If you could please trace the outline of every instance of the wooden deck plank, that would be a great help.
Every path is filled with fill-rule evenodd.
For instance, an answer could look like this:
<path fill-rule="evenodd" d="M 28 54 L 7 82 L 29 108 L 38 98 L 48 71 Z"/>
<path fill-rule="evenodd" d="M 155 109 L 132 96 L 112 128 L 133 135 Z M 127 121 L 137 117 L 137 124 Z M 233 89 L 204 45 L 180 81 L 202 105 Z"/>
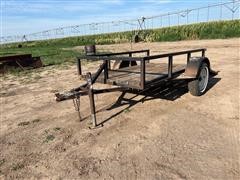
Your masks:
<path fill-rule="evenodd" d="M 140 70 L 140 65 L 136 65 L 138 66 L 133 66 L 116 70 L 109 70 L 109 79 L 106 81 L 110 84 L 123 85 L 135 87 L 139 87 L 140 85 L 140 79 L 141 75 Z M 158 78 L 160 78 L 168 74 L 168 64 L 166 63 L 146 63 L 146 72 L 145 76 L 146 82 L 154 80 Z M 185 65 L 179 64 L 173 64 L 173 72 L 179 71 L 180 70 L 185 69 Z M 103 83 L 104 76 L 102 72 L 97 81 L 98 82 Z"/>

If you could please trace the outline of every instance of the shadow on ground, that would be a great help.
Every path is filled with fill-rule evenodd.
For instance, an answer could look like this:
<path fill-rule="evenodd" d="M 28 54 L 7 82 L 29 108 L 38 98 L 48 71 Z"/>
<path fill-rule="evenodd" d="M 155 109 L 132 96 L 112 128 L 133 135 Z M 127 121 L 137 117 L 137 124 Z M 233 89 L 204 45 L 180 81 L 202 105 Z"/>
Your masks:
<path fill-rule="evenodd" d="M 102 108 L 96 111 L 96 115 L 100 112 L 113 110 L 113 109 L 125 106 L 126 107 L 122 109 L 109 117 L 98 124 L 99 125 L 103 126 L 104 124 L 105 123 L 124 112 L 125 112 L 137 104 L 156 99 L 162 99 L 170 101 L 174 101 L 182 96 L 187 93 L 188 93 L 188 84 L 189 80 L 187 79 L 176 79 L 174 80 L 165 82 L 160 85 L 152 87 L 149 88 L 143 91 L 123 91 L 122 93 L 114 104 L 107 108 Z M 221 80 L 221 78 L 217 78 L 213 77 L 209 79 L 209 81 L 208 86 L 206 91 L 205 94 Z M 85 116 L 87 117 L 81 118 L 81 121 L 83 121 L 91 116 Z M 124 97 L 128 94 L 133 95 L 133 96 L 129 98 Z"/>
<path fill-rule="evenodd" d="M 144 91 L 140 92 L 139 91 L 133 92 L 126 91 L 122 92 L 122 93 L 114 104 L 110 107 L 106 109 L 108 110 L 112 110 L 112 109 L 127 105 L 128 106 L 114 114 L 100 123 L 102 125 L 113 118 L 124 112 L 139 103 L 144 103 L 144 102 L 156 99 L 162 99 L 172 101 L 174 101 L 182 96 L 187 93 L 188 93 L 188 84 L 189 80 L 179 79 L 177 79 L 170 82 L 165 83 L 160 86 L 150 88 Z M 206 93 L 213 87 L 222 79 L 220 78 L 211 78 L 209 81 L 208 87 L 205 93 Z M 125 98 L 125 95 L 128 93 L 135 95 L 130 98 Z M 134 99 L 139 96 L 143 97 L 139 100 L 134 100 Z M 98 112 L 106 110 L 105 108 L 98 111 Z"/>

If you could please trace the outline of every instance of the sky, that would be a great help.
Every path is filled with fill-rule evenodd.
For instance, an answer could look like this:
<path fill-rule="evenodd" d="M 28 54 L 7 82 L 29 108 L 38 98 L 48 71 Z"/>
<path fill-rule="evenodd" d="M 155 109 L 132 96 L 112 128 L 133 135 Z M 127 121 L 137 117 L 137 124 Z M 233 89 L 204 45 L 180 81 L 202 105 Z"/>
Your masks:
<path fill-rule="evenodd" d="M 28 34 L 59 27 L 97 22 L 101 22 L 119 20 L 125 20 L 156 15 L 184 9 L 189 9 L 197 7 L 205 6 L 216 3 L 230 1 L 228 0 L 0 0 L 0 36 L 19 35 Z"/>

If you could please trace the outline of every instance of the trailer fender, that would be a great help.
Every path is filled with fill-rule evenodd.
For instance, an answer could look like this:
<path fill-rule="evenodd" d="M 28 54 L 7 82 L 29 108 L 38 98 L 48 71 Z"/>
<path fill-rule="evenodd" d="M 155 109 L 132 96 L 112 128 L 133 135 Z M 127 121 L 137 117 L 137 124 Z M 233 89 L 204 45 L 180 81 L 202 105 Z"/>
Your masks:
<path fill-rule="evenodd" d="M 184 72 L 185 76 L 187 76 L 193 78 L 199 77 L 198 76 L 200 72 L 200 65 L 201 67 L 202 63 L 206 63 L 208 66 L 210 70 L 211 73 L 210 63 L 209 59 L 206 57 L 192 57 L 187 64 L 187 66 L 185 70 L 185 74 Z"/>
<path fill-rule="evenodd" d="M 122 61 L 120 64 L 118 69 L 121 69 L 126 67 L 130 67 L 130 64 L 132 66 L 136 66 L 137 64 L 137 62 L 135 61 L 130 61 L 132 62 L 126 61 Z"/>

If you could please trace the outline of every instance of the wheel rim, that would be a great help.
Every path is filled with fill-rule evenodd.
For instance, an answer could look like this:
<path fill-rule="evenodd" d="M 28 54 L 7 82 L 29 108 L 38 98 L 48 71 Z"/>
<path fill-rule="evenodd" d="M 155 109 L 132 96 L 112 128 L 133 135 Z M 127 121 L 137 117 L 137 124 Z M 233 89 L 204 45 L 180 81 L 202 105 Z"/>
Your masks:
<path fill-rule="evenodd" d="M 209 71 L 207 66 L 206 65 L 203 69 L 202 67 L 199 77 L 199 89 L 202 94 L 206 89 L 208 82 L 209 75 Z"/>

